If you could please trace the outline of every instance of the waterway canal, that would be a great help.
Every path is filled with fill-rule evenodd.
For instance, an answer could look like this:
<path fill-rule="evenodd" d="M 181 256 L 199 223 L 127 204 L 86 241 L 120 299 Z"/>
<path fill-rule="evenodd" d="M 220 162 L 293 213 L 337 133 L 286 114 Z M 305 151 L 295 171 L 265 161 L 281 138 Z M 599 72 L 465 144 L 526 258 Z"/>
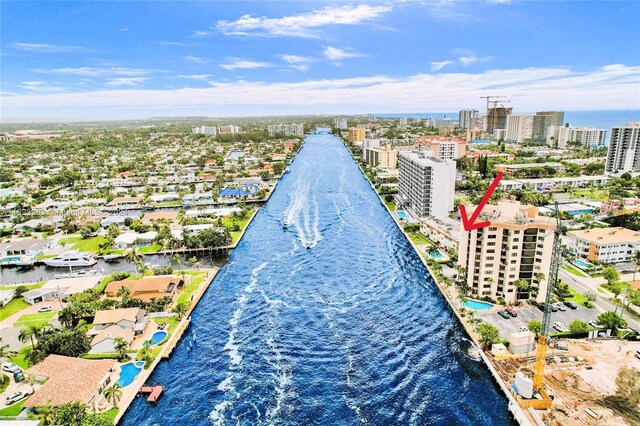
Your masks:
<path fill-rule="evenodd" d="M 160 403 L 154 408 L 138 397 L 122 421 L 126 425 L 270 424 L 297 425 L 417 424 L 466 425 L 502 425 L 511 423 L 506 402 L 460 327 L 415 252 L 395 225 L 341 142 L 333 135 L 311 135 L 270 200 L 258 214 L 238 247 L 234 250 L 192 316 L 191 327 L 169 361 L 160 363 L 149 382 L 167 385 Z M 284 220 L 291 225 L 283 230 Z"/>

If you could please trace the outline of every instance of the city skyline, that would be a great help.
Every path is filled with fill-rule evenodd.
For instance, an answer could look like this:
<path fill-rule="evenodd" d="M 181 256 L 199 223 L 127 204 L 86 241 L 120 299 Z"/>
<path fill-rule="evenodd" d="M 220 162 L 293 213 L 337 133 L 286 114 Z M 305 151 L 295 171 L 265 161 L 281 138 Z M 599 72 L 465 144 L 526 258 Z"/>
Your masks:
<path fill-rule="evenodd" d="M 570 3 L 488 1 L 484 2 L 417 2 L 303 3 L 277 2 L 249 3 L 151 3 L 4 3 L 2 18 L 2 120 L 113 119 L 203 115 L 216 116 L 431 111 L 455 111 L 462 108 L 484 109 L 480 95 L 507 94 L 515 111 L 541 110 L 640 109 L 640 66 L 637 62 L 639 30 L 632 24 L 640 6 L 631 2 L 610 3 L 588 2 L 576 8 Z M 567 14 L 591 29 L 580 33 L 565 22 Z"/>

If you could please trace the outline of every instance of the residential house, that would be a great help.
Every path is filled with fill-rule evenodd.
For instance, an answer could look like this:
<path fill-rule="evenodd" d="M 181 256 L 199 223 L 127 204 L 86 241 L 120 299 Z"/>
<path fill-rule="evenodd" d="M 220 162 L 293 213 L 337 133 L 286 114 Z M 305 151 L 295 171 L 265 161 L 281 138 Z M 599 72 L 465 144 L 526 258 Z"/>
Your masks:
<path fill-rule="evenodd" d="M 115 297 L 120 288 L 125 287 L 130 290 L 130 297 L 135 298 L 140 298 L 147 301 L 153 297 L 157 298 L 165 296 L 173 297 L 177 294 L 178 290 L 184 283 L 182 278 L 174 276 L 151 276 L 136 280 L 130 280 L 114 281 L 108 284 L 105 289 L 105 294 L 109 297 Z"/>
<path fill-rule="evenodd" d="M 93 329 L 89 332 L 96 335 L 105 330 L 115 325 L 118 327 L 131 330 L 136 334 L 143 334 L 149 319 L 146 310 L 135 307 L 132 308 L 126 308 L 103 310 L 97 311 L 94 317 L 93 324 Z"/>
<path fill-rule="evenodd" d="M 156 238 L 158 233 L 155 231 L 149 231 L 144 233 L 130 232 L 126 232 L 121 234 L 115 238 L 114 242 L 115 246 L 119 249 L 128 249 L 134 247 L 143 247 L 152 245 Z"/>
<path fill-rule="evenodd" d="M 23 293 L 22 296 L 27 303 L 34 304 L 43 301 L 58 299 L 64 300 L 73 294 L 79 293 L 97 286 L 102 282 L 103 275 L 90 275 L 86 276 L 73 278 L 56 279 L 46 282 L 42 287 Z"/>

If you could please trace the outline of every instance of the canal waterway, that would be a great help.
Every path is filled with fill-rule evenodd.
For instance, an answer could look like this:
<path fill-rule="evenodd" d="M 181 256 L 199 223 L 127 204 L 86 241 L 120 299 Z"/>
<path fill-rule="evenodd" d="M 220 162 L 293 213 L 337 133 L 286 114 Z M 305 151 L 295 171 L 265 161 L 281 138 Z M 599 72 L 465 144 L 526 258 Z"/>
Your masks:
<path fill-rule="evenodd" d="M 165 394 L 156 406 L 149 406 L 143 398 L 136 399 L 121 422 L 126 425 L 197 425 L 222 424 L 341 425 L 372 424 L 511 425 L 507 403 L 417 255 L 396 226 L 342 143 L 333 135 L 310 135 L 266 206 L 262 208 L 192 314 L 191 326 L 169 361 L 160 363 L 148 382 L 166 385 Z"/>

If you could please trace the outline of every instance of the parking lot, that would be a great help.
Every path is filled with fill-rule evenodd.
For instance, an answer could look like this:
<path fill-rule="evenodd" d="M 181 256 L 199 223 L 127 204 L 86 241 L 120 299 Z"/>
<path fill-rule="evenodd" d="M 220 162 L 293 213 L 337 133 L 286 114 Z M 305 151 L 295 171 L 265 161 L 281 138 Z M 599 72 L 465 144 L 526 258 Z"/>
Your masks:
<path fill-rule="evenodd" d="M 518 331 L 519 327 L 527 327 L 528 322 L 533 319 L 542 321 L 543 312 L 535 307 L 525 307 L 521 308 L 514 308 L 519 316 L 506 319 L 499 316 L 497 310 L 488 311 L 477 311 L 475 316 L 499 328 L 501 337 L 505 339 L 511 334 Z M 552 312 L 551 317 L 550 328 L 556 322 L 560 322 L 568 329 L 569 323 L 575 320 L 580 320 L 586 323 L 596 319 L 600 312 L 597 308 L 593 308 L 589 309 L 579 305 L 575 311 L 567 307 L 565 311 Z M 552 328 L 551 333 L 556 332 Z"/>

